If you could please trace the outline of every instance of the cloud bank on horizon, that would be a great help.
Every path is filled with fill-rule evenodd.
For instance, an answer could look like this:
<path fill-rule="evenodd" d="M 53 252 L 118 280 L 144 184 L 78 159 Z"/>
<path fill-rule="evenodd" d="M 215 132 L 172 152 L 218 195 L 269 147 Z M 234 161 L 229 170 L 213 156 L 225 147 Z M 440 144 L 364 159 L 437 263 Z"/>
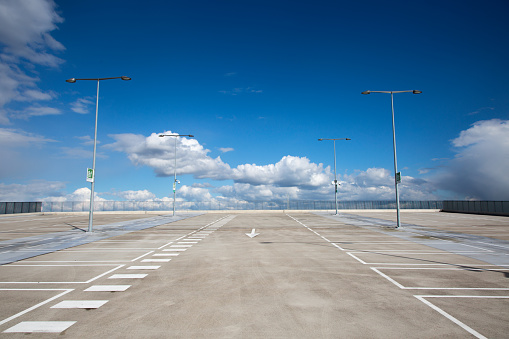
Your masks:
<path fill-rule="evenodd" d="M 197 178 L 218 181 L 232 181 L 233 185 L 222 185 L 217 187 L 210 185 L 182 185 L 178 191 L 179 198 L 188 201 L 228 200 L 241 201 L 262 201 L 291 199 L 308 200 L 319 200 L 331 195 L 333 175 L 329 166 L 312 163 L 305 157 L 285 155 L 278 163 L 265 165 L 243 164 L 233 168 L 218 157 L 213 159 L 207 155 L 209 151 L 195 139 L 176 137 L 177 150 L 178 176 L 188 174 Z M 426 179 L 403 176 L 400 187 L 402 200 L 431 200 L 440 199 L 436 192 L 444 189 L 459 195 L 464 193 L 468 199 L 483 200 L 508 200 L 509 180 L 504 169 L 509 168 L 509 120 L 494 119 L 478 122 L 450 142 L 458 154 L 452 159 L 442 160 L 442 165 L 429 172 Z M 152 168 L 156 176 L 172 177 L 175 157 L 174 138 L 158 138 L 159 132 L 146 136 L 131 134 L 112 135 L 114 143 L 102 146 L 112 150 L 125 153 L 134 166 L 146 166 Z M 394 181 L 392 171 L 382 168 L 370 168 L 337 176 L 341 185 L 338 194 L 340 200 L 392 200 L 394 196 Z M 28 185 L 0 185 L 1 200 L 10 200 L 23 197 L 27 200 L 81 201 L 89 199 L 90 191 L 86 186 L 66 195 L 62 191 L 66 184 L 37 181 Z M 100 196 L 108 195 L 121 200 L 159 200 L 156 196 L 147 190 L 117 192 L 99 192 L 98 199 L 106 200 Z M 171 130 L 163 134 L 175 134 Z M 43 190 L 46 184 L 49 191 Z"/>

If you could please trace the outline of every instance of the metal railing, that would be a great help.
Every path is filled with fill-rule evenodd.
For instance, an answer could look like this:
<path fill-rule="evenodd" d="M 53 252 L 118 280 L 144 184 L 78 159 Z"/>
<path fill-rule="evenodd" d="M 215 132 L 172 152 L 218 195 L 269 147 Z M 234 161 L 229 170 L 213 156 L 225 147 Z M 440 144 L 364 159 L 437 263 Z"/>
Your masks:
<path fill-rule="evenodd" d="M 465 213 L 480 214 L 501 215 L 505 215 L 509 216 L 509 201 L 444 201 L 442 211 L 447 212 L 454 212 Z"/>
<path fill-rule="evenodd" d="M 276 201 L 245 201 L 229 202 L 216 201 L 194 202 L 177 201 L 176 206 L 176 210 L 330 210 L 335 209 L 335 201 L 290 200 L 278 200 Z M 173 208 L 173 201 L 94 201 L 94 211 L 171 211 Z M 55 202 L 47 201 L 42 203 L 42 211 L 47 212 L 89 212 L 89 201 L 75 201 Z M 395 209 L 396 205 L 395 201 L 343 201 L 338 203 L 338 208 L 343 210 L 350 209 Z M 442 209 L 442 201 L 401 201 L 400 205 L 402 209 Z"/>

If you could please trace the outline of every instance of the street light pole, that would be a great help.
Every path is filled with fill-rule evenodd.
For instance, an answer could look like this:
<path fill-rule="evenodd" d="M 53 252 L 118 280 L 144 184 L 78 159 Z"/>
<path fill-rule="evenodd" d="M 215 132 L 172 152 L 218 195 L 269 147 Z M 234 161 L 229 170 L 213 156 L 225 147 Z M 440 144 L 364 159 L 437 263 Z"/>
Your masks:
<path fill-rule="evenodd" d="M 409 92 L 415 94 L 420 94 L 423 92 L 418 90 L 396 91 L 368 91 L 370 90 L 360 93 L 365 95 L 373 93 L 391 93 L 391 104 L 392 120 L 393 142 L 394 166 L 395 189 L 395 193 L 397 212 L 397 223 L 396 228 L 399 228 L 401 226 L 400 215 L 400 210 L 399 191 L 398 187 L 401 180 L 401 173 L 398 172 L 397 163 L 396 143 L 395 130 L 394 105 L 393 93 L 405 93 Z"/>
<path fill-rule="evenodd" d="M 335 215 L 339 214 L 338 213 L 338 205 L 337 198 L 338 184 L 336 172 L 336 148 L 335 144 L 336 140 L 352 140 L 349 138 L 332 139 L 328 138 L 321 138 L 317 140 L 319 141 L 328 140 L 332 140 L 334 145 L 334 183 L 333 183 L 335 187 Z"/>
<path fill-rule="evenodd" d="M 76 79 L 76 78 L 67 79 L 66 82 L 70 83 L 74 83 L 79 80 L 86 80 L 97 81 L 96 111 L 95 120 L 94 136 L 93 157 L 91 185 L 90 207 L 89 212 L 89 219 L 88 232 L 92 232 L 93 226 L 94 197 L 95 183 L 95 173 L 96 155 L 97 137 L 98 115 L 99 90 L 99 84 L 101 80 L 119 79 L 126 80 L 131 80 L 131 78 L 126 76 L 119 77 L 99 78 Z"/>
<path fill-rule="evenodd" d="M 173 216 L 175 216 L 176 202 L 176 185 L 178 181 L 176 177 L 177 159 L 177 137 L 181 136 L 194 137 L 194 135 L 184 135 L 176 134 L 168 135 L 162 134 L 158 137 L 163 137 L 168 136 L 175 137 L 174 149 L 175 153 L 174 164 L 174 173 L 173 192 L 174 197 L 173 202 Z"/>

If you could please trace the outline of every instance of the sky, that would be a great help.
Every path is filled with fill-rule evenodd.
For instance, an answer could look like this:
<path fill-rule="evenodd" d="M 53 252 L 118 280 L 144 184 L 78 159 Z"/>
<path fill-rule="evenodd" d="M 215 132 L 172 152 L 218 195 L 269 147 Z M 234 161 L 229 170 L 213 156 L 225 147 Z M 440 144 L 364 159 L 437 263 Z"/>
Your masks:
<path fill-rule="evenodd" d="M 334 144 L 318 138 L 351 138 L 336 141 L 336 175 L 340 184 L 337 197 L 341 200 L 394 200 L 394 167 L 390 93 L 360 94 L 364 91 L 392 91 L 421 90 L 422 94 L 394 93 L 394 106 L 398 169 L 402 174 L 400 200 L 509 200 L 509 20 L 509 3 L 505 0 L 467 1 L 352 1 L 246 0 L 130 1 L 0 0 L 0 201 L 81 201 L 90 199 L 90 183 L 86 182 L 86 170 L 92 166 L 97 81 L 65 82 L 71 78 L 132 77 L 130 81 L 115 79 L 100 81 L 95 193 L 98 200 L 173 200 L 173 174 L 177 171 L 177 199 L 189 202 L 215 201 L 334 200 Z M 195 137 L 162 137 L 158 134 L 191 134 Z"/>

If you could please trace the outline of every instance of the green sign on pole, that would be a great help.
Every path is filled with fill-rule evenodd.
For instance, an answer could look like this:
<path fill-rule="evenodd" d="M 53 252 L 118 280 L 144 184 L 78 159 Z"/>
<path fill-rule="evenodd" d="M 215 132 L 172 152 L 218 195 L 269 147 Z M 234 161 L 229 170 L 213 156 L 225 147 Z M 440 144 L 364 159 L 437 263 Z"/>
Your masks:
<path fill-rule="evenodd" d="M 396 175 L 396 181 L 398 184 L 401 183 L 401 172 L 397 172 Z"/>
<path fill-rule="evenodd" d="M 94 182 L 94 170 L 90 168 L 87 168 L 87 174 L 86 181 L 89 182 Z"/>

